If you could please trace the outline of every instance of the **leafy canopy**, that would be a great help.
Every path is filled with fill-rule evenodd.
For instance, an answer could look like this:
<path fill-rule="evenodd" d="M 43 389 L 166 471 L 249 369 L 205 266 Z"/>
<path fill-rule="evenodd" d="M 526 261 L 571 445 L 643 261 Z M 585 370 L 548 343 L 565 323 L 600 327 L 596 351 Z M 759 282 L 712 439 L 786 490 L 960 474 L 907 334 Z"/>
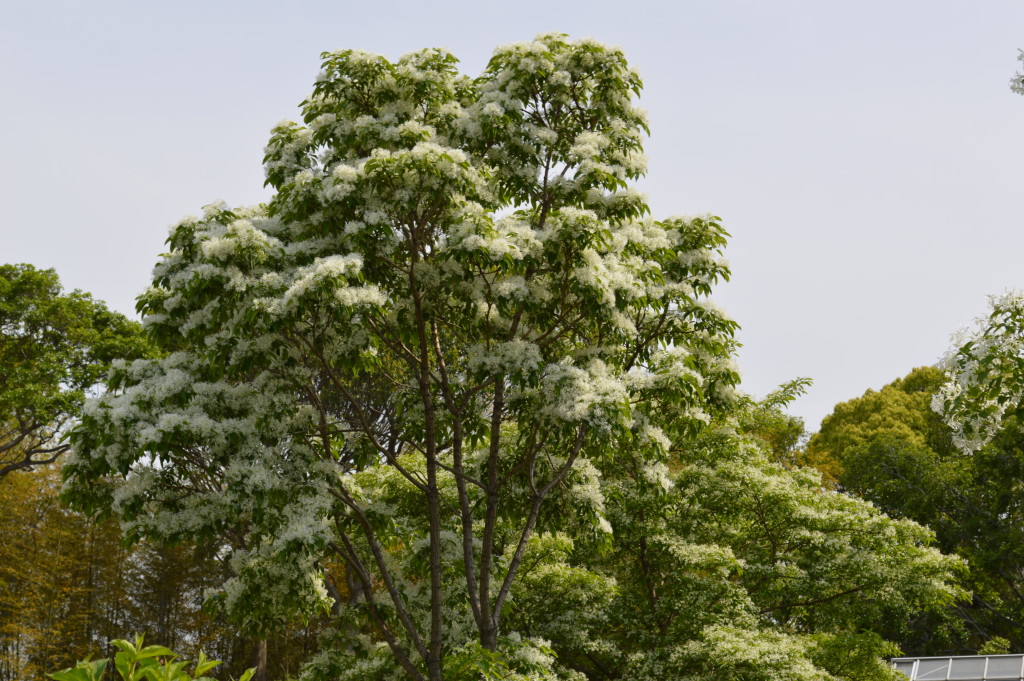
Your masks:
<path fill-rule="evenodd" d="M 147 345 L 138 325 L 80 291 L 64 292 L 54 270 L 40 270 L 28 264 L 0 264 L 0 478 L 11 472 L 54 461 L 69 447 L 60 438 L 84 402 L 87 391 L 103 379 L 111 360 L 118 358 L 138 358 L 147 354 Z"/>
<path fill-rule="evenodd" d="M 65 472 L 69 500 L 90 511 L 118 513 L 131 536 L 153 539 L 219 538 L 234 571 L 216 602 L 258 636 L 322 607 L 336 623 L 332 638 L 306 668 L 310 679 L 651 678 L 660 669 L 713 677 L 706 652 L 733 650 L 733 666 L 752 679 L 777 646 L 786 649 L 773 678 L 830 678 L 811 657 L 868 622 L 855 614 L 855 598 L 871 603 L 873 616 L 949 598 L 948 563 L 926 546 L 929 534 L 912 523 L 889 521 L 868 506 L 821 490 L 812 476 L 769 464 L 728 433 L 743 402 L 736 394 L 734 322 L 707 300 L 714 284 L 730 275 L 721 254 L 727 235 L 715 216 L 655 220 L 631 183 L 644 173 L 645 116 L 634 104 L 642 83 L 618 49 L 552 34 L 500 48 L 476 80 L 459 74 L 455 57 L 441 50 L 423 50 L 395 60 L 351 50 L 328 53 L 300 122 L 276 125 L 266 150 L 266 177 L 276 194 L 266 206 L 233 209 L 218 203 L 173 228 L 150 288 L 138 298 L 147 331 L 166 357 L 115 364 L 108 392 L 87 404 Z M 778 432 L 781 449 L 791 446 L 791 426 L 764 413 L 763 432 Z M 868 636 L 859 648 L 875 668 L 884 643 Z M 768 506 L 767 535 L 747 517 L 750 506 Z M 551 605 L 577 602 L 572 618 L 552 617 Z M 720 445 L 695 445 L 711 423 Z M 652 609 L 644 579 L 665 595 Z M 633 539 L 653 545 L 649 558 L 638 558 Z M 343 584 L 327 566 L 342 565 Z M 741 583 L 747 562 L 758 569 Z"/>
<path fill-rule="evenodd" d="M 1024 519 L 1021 515 L 1019 497 L 1024 478 L 1021 433 L 1013 418 L 1004 417 L 1002 430 L 993 432 L 986 445 L 974 440 L 968 453 L 953 444 L 965 444 L 965 433 L 951 430 L 932 406 L 943 406 L 966 376 L 955 368 L 951 379 L 937 367 L 921 367 L 885 387 L 836 406 L 809 443 L 807 457 L 836 471 L 839 487 L 868 500 L 893 516 L 910 518 L 933 529 L 940 549 L 964 558 L 967 568 L 960 583 L 972 593 L 972 599 L 958 603 L 946 613 L 917 620 L 905 633 L 891 633 L 906 651 L 924 655 L 998 649 L 998 640 L 1015 649 L 1024 644 L 1024 602 L 1022 598 L 1024 562 L 1020 547 L 1024 541 Z M 966 338 L 949 364 L 972 362 L 983 346 L 1005 352 L 1006 343 L 977 335 Z M 987 423 L 972 399 L 983 392 L 964 384 L 963 391 L 949 403 L 959 405 L 958 419 L 973 424 Z M 1005 381 L 1006 377 L 989 374 L 991 380 Z M 1010 387 L 1003 382 L 997 391 Z"/>
<path fill-rule="evenodd" d="M 506 637 L 501 623 L 529 543 L 538 529 L 578 528 L 577 515 L 562 512 L 576 502 L 594 532 L 609 532 L 597 479 L 626 454 L 664 460 L 673 440 L 685 437 L 730 403 L 738 376 L 731 361 L 735 323 L 704 300 L 715 282 L 729 275 L 720 253 L 727 236 L 715 217 L 650 219 L 644 197 L 629 185 L 646 170 L 641 145 L 647 121 L 634 102 L 642 83 L 619 50 L 554 34 L 499 48 L 481 78 L 458 75 L 454 55 L 429 49 L 395 60 L 350 50 L 324 54 L 323 70 L 303 108 L 303 122 L 275 126 L 266 151 L 266 180 L 277 192 L 267 206 L 237 209 L 216 205 L 174 227 L 150 288 L 138 299 L 146 328 L 167 358 L 115 365 L 109 392 L 87 405 L 67 474 L 71 499 L 87 509 L 118 511 L 132 535 L 171 540 L 199 535 L 230 537 L 236 576 L 221 601 L 256 631 L 279 626 L 287 615 L 328 603 L 322 565 L 329 557 L 345 565 L 367 625 L 409 677 L 437 679 L 471 642 L 492 654 L 522 646 Z M 397 488 L 409 488 L 414 506 L 401 522 L 385 500 Z M 120 476 L 116 489 L 102 480 Z"/>

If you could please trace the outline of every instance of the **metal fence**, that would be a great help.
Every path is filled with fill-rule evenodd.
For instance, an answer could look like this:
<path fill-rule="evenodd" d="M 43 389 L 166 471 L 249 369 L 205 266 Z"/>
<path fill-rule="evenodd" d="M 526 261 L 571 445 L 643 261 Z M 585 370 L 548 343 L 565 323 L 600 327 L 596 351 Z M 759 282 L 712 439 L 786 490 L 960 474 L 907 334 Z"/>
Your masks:
<path fill-rule="evenodd" d="M 891 660 L 893 667 L 904 674 L 912 681 L 937 681 L 946 680 L 969 681 L 1024 681 L 1024 654 L 1007 655 L 930 657 L 912 658 L 895 658 Z"/>

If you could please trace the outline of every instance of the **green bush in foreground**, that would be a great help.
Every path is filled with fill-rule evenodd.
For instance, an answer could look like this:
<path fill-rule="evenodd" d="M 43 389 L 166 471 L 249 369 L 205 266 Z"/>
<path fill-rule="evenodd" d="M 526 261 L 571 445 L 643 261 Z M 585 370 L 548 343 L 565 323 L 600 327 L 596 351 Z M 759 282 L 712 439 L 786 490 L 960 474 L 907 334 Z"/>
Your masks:
<path fill-rule="evenodd" d="M 119 649 L 114 658 L 115 668 L 123 681 L 216 681 L 212 678 L 204 674 L 222 662 L 214 660 L 208 660 L 203 652 L 199 652 L 199 658 L 195 663 L 190 674 L 186 669 L 191 664 L 187 661 L 178 661 L 178 655 L 164 646 L 153 645 L 143 647 L 143 635 L 137 635 L 133 643 L 123 639 L 113 641 L 112 645 Z M 105 658 L 93 661 L 86 660 L 78 662 L 75 667 L 46 675 L 57 681 L 101 681 L 109 660 Z M 250 668 L 236 681 L 249 681 L 255 672 L 255 668 Z"/>

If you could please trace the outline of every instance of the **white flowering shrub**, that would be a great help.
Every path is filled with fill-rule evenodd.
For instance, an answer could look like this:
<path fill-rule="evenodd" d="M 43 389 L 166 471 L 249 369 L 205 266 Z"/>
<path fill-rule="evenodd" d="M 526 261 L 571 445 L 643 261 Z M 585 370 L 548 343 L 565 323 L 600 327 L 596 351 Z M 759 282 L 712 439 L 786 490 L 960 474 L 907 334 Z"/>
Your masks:
<path fill-rule="evenodd" d="M 614 530 L 610 546 L 578 544 L 536 570 L 537 579 L 520 602 L 528 606 L 509 616 L 518 628 L 549 640 L 560 662 L 592 679 L 619 678 L 634 680 L 657 678 L 768 680 L 898 679 L 883 658 L 899 652 L 876 631 L 897 632 L 917 613 L 939 611 L 964 595 L 954 579 L 962 564 L 932 547 L 932 532 L 910 521 L 890 518 L 865 501 L 822 488 L 817 471 L 789 468 L 769 459 L 762 443 L 735 429 L 765 404 L 743 399 L 737 413 L 673 447 L 667 466 L 637 458 L 601 479 L 608 519 Z"/>
<path fill-rule="evenodd" d="M 965 453 L 973 453 L 990 441 L 1009 419 L 1017 422 L 1024 413 L 1024 292 L 1010 291 L 1003 295 L 989 297 L 990 315 L 977 320 L 974 330 L 961 331 L 955 339 L 954 346 L 939 365 L 947 372 L 948 380 L 935 395 L 932 406 L 953 430 L 953 444 Z"/>
<path fill-rule="evenodd" d="M 173 227 L 150 288 L 138 298 L 146 329 L 166 357 L 117 365 L 105 394 L 90 402 L 73 437 L 75 452 L 66 469 L 67 496 L 81 508 L 118 513 L 132 537 L 220 537 L 236 571 L 219 600 L 253 631 L 268 631 L 296 613 L 331 607 L 351 642 L 338 647 L 370 677 L 441 680 L 479 663 L 527 678 L 548 678 L 553 658 L 544 645 L 503 625 L 536 532 L 587 532 L 596 544 L 612 530 L 601 478 L 627 464 L 642 463 L 656 486 L 664 484 L 658 467 L 674 443 L 694 434 L 734 400 L 733 322 L 705 299 L 730 272 L 720 254 L 727 236 L 715 217 L 651 219 L 643 196 L 630 185 L 646 171 L 642 145 L 647 119 L 634 102 L 642 83 L 618 49 L 554 34 L 499 48 L 480 78 L 459 75 L 454 55 L 428 49 L 395 60 L 351 50 L 328 53 L 300 122 L 277 124 L 266 149 L 266 177 L 276 194 L 266 206 L 232 209 L 219 203 Z M 326 573 L 330 560 L 344 566 L 344 585 Z"/>

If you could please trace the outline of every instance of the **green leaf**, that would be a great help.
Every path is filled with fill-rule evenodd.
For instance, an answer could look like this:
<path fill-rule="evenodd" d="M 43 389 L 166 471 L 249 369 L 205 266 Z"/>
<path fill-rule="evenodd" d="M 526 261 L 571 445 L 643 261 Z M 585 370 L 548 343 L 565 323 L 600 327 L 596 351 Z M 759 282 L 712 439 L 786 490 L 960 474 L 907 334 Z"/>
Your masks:
<path fill-rule="evenodd" d="M 245 671 L 236 681 L 249 681 L 256 673 L 257 669 L 255 668 L 250 668 Z"/>
<path fill-rule="evenodd" d="M 108 663 L 108 659 L 104 658 L 92 662 L 86 661 L 81 661 L 74 667 L 62 671 L 46 674 L 56 681 L 101 681 L 105 669 Z"/>
<path fill-rule="evenodd" d="M 204 676 L 205 672 L 222 663 L 220 661 L 207 659 L 204 651 L 200 651 L 198 660 L 196 663 L 194 673 L 197 677 Z"/>

